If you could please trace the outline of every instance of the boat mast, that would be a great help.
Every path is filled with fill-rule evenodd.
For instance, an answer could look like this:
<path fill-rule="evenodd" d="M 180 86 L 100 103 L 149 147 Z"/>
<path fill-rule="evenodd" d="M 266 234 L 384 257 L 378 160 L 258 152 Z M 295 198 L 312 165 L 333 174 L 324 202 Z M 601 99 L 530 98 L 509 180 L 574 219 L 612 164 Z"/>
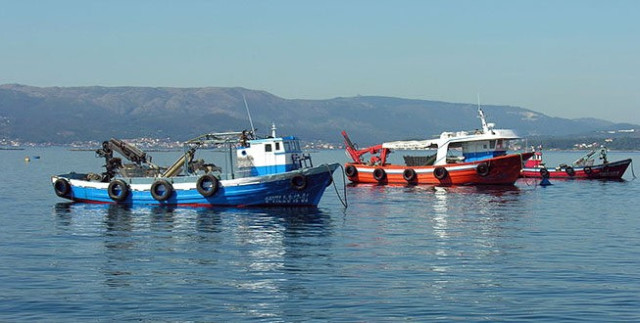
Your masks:
<path fill-rule="evenodd" d="M 255 128 L 253 123 L 252 120 L 248 105 L 246 99 L 245 95 L 243 93 L 243 99 L 245 107 L 247 112 L 251 127 L 252 135 L 255 136 Z"/>

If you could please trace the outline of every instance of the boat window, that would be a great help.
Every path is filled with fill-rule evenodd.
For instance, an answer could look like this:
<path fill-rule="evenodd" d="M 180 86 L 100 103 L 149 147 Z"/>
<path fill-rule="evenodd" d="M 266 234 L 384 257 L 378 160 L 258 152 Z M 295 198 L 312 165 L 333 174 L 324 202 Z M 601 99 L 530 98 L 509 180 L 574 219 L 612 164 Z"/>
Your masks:
<path fill-rule="evenodd" d="M 284 148 L 287 152 L 290 151 L 291 151 L 290 142 L 286 141 L 284 143 Z"/>
<path fill-rule="evenodd" d="M 495 140 L 491 140 L 490 143 L 490 149 L 495 149 L 496 143 L 496 141 Z"/>
<path fill-rule="evenodd" d="M 272 147 L 271 144 L 265 144 L 265 152 L 270 152 L 272 151 Z"/>
<path fill-rule="evenodd" d="M 278 151 L 280 150 L 280 144 L 281 143 L 277 142 L 275 144 L 275 150 Z"/>

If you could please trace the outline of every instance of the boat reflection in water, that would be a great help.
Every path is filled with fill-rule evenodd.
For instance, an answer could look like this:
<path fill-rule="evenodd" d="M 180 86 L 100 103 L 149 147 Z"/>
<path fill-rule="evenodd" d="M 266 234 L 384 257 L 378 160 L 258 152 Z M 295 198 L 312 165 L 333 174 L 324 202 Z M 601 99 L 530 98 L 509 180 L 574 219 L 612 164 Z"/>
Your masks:
<path fill-rule="evenodd" d="M 131 207 L 116 204 L 102 205 L 75 203 L 58 203 L 53 210 L 61 237 L 69 237 L 65 244 L 72 252 L 69 256 L 84 258 L 89 267 L 98 268 L 97 272 L 88 270 L 87 285 L 101 284 L 111 288 L 103 291 L 107 298 L 126 299 L 126 290 L 170 297 L 166 301 L 171 302 L 170 295 L 163 292 L 166 286 L 183 286 L 191 294 L 202 295 L 212 293 L 222 295 L 232 303 L 241 304 L 248 293 L 260 292 L 284 298 L 297 296 L 286 296 L 290 292 L 299 293 L 306 287 L 295 280 L 283 279 L 283 273 L 326 272 L 331 267 L 332 261 L 326 251 L 331 246 L 332 221 L 329 215 L 316 207 L 273 208 L 201 208 Z M 265 317 L 283 316 L 277 302 L 270 302 L 268 306 L 257 304 L 246 304 L 247 310 Z"/>

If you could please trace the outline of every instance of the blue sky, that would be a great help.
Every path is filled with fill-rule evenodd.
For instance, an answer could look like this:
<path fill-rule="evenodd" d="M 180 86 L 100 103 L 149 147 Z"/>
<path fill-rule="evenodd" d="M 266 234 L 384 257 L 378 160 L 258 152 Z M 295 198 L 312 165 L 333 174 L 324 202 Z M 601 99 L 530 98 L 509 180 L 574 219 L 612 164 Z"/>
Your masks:
<path fill-rule="evenodd" d="M 640 1 L 544 1 L 431 1 L 427 0 L 411 1 L 331 1 L 238 1 L 86 0 L 72 1 L 0 0 L 0 84 L 15 83 L 37 86 L 144 86 L 177 87 L 236 86 L 267 91 L 284 98 L 323 99 L 345 96 L 374 95 L 474 103 L 479 92 L 481 103 L 518 106 L 538 111 L 551 116 L 571 118 L 589 117 L 640 124 Z"/>

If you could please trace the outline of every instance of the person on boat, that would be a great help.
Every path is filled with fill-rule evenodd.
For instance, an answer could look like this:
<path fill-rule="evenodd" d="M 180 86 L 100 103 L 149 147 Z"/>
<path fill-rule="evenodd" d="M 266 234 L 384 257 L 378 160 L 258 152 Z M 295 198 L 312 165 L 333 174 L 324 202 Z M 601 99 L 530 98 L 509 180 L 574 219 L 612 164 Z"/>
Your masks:
<path fill-rule="evenodd" d="M 248 139 L 247 131 L 245 130 L 243 130 L 241 136 L 241 144 L 243 147 L 247 147 L 247 142 L 249 138 Z"/>

